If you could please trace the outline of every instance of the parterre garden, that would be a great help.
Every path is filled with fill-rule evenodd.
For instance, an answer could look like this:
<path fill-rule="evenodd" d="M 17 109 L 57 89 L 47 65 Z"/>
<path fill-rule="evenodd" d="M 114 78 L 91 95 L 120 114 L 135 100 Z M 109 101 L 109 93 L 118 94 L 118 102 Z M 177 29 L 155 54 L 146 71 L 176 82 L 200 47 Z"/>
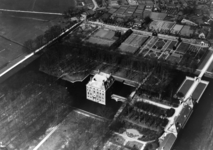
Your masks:
<path fill-rule="evenodd" d="M 122 134 L 128 129 L 135 129 L 143 136 L 138 138 L 138 140 L 145 141 L 156 140 L 164 131 L 164 129 L 168 123 L 168 121 L 167 117 L 171 117 L 174 113 L 174 109 L 168 109 L 166 110 L 162 108 L 147 103 L 145 102 L 139 101 L 134 104 L 128 105 L 126 105 L 126 106 L 120 115 L 115 122 L 112 123 L 111 128 L 112 130 L 121 134 Z"/>

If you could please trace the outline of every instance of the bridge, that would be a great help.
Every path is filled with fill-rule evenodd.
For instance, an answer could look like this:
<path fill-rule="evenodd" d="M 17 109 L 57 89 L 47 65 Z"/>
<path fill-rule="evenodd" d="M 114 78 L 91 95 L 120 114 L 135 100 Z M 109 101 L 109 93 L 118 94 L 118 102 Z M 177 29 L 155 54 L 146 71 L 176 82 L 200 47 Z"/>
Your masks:
<path fill-rule="evenodd" d="M 124 102 L 128 99 L 127 98 L 114 94 L 112 94 L 111 97 L 111 99 L 114 99 L 117 103 L 119 101 Z"/>

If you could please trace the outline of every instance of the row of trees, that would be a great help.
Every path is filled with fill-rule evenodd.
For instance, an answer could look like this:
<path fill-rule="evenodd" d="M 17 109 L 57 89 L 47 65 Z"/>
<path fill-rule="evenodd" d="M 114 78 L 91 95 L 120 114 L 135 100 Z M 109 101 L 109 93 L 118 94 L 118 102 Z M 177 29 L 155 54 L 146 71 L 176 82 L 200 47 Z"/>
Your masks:
<path fill-rule="evenodd" d="M 50 41 L 57 37 L 58 36 L 62 33 L 64 29 L 59 25 L 55 25 L 51 27 L 43 34 L 38 36 L 34 39 L 27 40 L 24 44 L 24 52 L 28 53 L 28 54 L 33 52 L 37 49 L 46 44 Z"/>
<path fill-rule="evenodd" d="M 161 131 L 163 130 L 166 125 L 167 125 L 168 121 L 167 119 L 163 119 L 152 115 L 141 111 L 138 109 L 131 106 L 128 106 L 127 104 L 127 106 L 124 110 L 122 115 L 129 120 L 130 120 L 140 125 L 141 124 L 142 126 L 146 126 L 148 128 L 152 130 Z"/>
<path fill-rule="evenodd" d="M 84 12 L 88 10 L 88 8 L 86 7 L 71 7 L 62 14 L 64 14 L 64 18 L 67 19 L 69 19 L 73 17 L 78 17 Z"/>
<path fill-rule="evenodd" d="M 156 116 L 161 117 L 171 117 L 175 112 L 175 110 L 173 108 L 169 109 L 167 109 L 161 108 L 151 104 L 147 103 L 140 101 L 142 102 L 137 102 L 133 105 L 136 107 L 148 113 L 153 114 Z"/>

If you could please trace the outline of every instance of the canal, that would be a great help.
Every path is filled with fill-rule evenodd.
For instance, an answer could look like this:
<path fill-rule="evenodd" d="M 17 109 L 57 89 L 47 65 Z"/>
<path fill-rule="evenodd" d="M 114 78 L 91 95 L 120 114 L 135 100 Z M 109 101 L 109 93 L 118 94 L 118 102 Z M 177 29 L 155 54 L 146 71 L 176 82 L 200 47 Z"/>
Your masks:
<path fill-rule="evenodd" d="M 128 97 L 135 88 L 131 86 L 123 84 L 123 83 L 116 81 L 113 84 L 107 91 L 106 94 L 106 105 L 103 105 L 86 99 L 86 85 L 89 81 L 91 76 L 88 76 L 83 82 L 69 83 L 71 82 L 61 80 L 60 83 L 62 85 L 67 87 L 68 91 L 70 94 L 72 102 L 72 107 L 75 107 L 89 112 L 106 118 L 111 119 L 113 118 L 117 111 L 120 107 L 122 103 L 123 102 L 118 101 L 117 103 L 115 100 L 111 99 L 111 95 L 119 93 L 119 95 L 123 96 Z"/>
<path fill-rule="evenodd" d="M 185 127 L 180 133 L 178 136 L 177 140 L 172 150 L 212 150 L 213 148 L 213 139 L 212 141 L 213 135 L 213 79 L 206 78 L 202 78 L 202 79 L 210 82 L 199 102 L 194 108 L 194 111 L 191 116 Z"/>

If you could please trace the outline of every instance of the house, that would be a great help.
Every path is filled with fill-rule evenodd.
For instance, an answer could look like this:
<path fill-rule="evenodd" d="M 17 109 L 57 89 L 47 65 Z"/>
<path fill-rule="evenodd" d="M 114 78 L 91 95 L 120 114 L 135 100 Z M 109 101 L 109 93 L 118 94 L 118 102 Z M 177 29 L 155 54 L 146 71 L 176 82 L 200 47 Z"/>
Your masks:
<path fill-rule="evenodd" d="M 102 72 L 100 72 L 98 73 L 92 77 L 86 86 L 86 95 L 87 99 L 101 104 L 106 105 L 106 92 L 114 82 L 114 78 L 110 75 Z"/>

